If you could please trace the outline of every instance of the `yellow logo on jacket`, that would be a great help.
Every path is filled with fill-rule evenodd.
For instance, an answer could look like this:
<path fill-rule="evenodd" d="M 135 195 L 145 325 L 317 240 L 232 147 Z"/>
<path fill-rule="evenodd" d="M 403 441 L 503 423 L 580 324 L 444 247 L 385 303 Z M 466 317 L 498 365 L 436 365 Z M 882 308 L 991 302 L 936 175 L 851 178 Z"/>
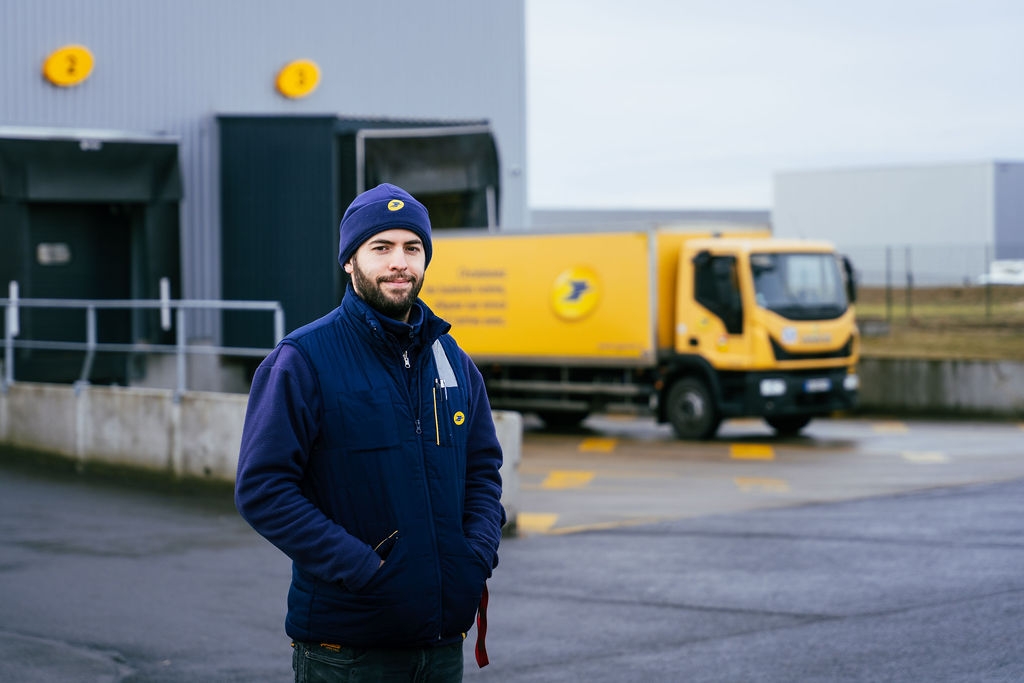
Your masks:
<path fill-rule="evenodd" d="M 453 417 L 453 421 L 455 425 L 459 426 L 463 424 L 465 420 L 465 414 L 461 411 L 457 411 Z"/>

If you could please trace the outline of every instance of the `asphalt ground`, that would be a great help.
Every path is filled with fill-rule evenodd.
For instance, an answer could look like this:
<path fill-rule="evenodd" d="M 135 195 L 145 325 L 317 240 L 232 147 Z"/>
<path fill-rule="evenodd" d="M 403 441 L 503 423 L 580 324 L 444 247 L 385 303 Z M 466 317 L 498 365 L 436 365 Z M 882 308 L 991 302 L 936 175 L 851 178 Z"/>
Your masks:
<path fill-rule="evenodd" d="M 551 434 L 529 429 L 524 440 L 521 508 L 534 527 L 502 542 L 500 565 L 490 583 L 489 666 L 478 670 L 466 646 L 466 681 L 1023 681 L 1024 662 L 1024 430 L 1007 423 L 832 421 L 812 426 L 806 438 L 774 442 L 748 424 L 728 428 L 717 441 L 682 445 L 644 422 L 591 420 L 579 433 Z M 290 649 L 282 628 L 290 563 L 239 519 L 224 488 L 166 490 L 150 481 L 76 473 L 63 463 L 28 467 L 0 452 L 0 681 L 290 681 Z"/>

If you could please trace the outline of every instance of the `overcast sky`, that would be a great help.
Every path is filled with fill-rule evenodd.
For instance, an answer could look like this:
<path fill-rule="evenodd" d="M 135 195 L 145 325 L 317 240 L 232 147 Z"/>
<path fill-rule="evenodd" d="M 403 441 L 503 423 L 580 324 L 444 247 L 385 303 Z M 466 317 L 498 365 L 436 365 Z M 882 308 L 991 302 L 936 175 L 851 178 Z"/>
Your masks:
<path fill-rule="evenodd" d="M 770 208 L 772 175 L 780 171 L 998 160 L 1024 161 L 1024 0 L 526 0 L 529 198 L 531 208 Z"/>

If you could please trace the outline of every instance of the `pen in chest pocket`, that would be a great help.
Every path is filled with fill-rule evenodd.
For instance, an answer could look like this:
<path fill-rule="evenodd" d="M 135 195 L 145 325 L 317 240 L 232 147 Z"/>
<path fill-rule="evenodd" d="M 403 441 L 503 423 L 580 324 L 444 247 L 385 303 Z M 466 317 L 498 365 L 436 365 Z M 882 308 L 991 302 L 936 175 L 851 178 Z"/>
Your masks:
<path fill-rule="evenodd" d="M 436 444 L 440 446 L 440 425 L 447 416 L 446 408 L 447 398 L 447 388 L 443 379 L 435 379 L 433 390 L 433 401 L 435 424 Z"/>
<path fill-rule="evenodd" d="M 439 385 L 439 380 L 435 379 L 434 387 L 432 389 L 433 408 L 434 412 L 435 426 L 436 444 L 440 445 L 439 423 L 437 409 L 437 397 Z"/>

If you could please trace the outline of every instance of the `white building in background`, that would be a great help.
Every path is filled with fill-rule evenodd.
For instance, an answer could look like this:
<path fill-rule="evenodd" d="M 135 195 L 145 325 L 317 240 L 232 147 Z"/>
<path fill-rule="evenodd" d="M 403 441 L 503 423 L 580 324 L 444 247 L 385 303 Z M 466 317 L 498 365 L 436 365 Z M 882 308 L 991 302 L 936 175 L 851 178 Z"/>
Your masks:
<path fill-rule="evenodd" d="M 961 284 L 975 281 L 995 259 L 1024 259 L 1024 162 L 987 161 L 933 165 L 793 171 L 775 174 L 772 219 L 776 236 L 827 239 L 851 256 L 864 283 L 902 286 L 910 280 L 915 286 Z"/>

